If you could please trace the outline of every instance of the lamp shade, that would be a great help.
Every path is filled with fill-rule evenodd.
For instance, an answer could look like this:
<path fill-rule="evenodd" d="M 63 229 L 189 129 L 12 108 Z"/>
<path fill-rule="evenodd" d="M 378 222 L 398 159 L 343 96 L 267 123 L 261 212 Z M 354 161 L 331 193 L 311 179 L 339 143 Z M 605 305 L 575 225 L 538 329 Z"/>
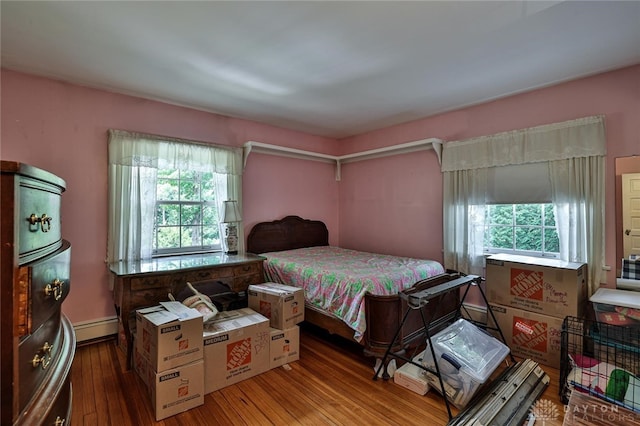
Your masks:
<path fill-rule="evenodd" d="M 224 202 L 224 212 L 223 223 L 229 223 L 238 222 L 242 220 L 238 208 L 237 201 L 233 200 Z"/>

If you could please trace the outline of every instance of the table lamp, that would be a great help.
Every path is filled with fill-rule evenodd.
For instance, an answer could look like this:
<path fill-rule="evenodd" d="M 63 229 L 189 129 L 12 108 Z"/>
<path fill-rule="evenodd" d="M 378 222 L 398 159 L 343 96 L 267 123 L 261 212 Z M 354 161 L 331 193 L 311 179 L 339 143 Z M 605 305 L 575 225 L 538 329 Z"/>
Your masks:
<path fill-rule="evenodd" d="M 238 254 L 238 246 L 237 223 L 242 220 L 238 208 L 237 201 L 234 200 L 224 201 L 224 212 L 223 223 L 227 224 L 226 229 L 225 241 L 226 241 L 227 254 L 231 254 L 233 255 Z"/>

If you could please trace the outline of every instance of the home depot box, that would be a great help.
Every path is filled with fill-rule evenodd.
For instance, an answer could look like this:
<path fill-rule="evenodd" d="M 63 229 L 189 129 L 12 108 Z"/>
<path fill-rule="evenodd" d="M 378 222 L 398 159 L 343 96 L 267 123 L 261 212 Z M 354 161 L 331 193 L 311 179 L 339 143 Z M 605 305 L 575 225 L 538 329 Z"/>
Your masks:
<path fill-rule="evenodd" d="M 304 290 L 300 288 L 276 283 L 266 283 L 257 285 L 250 285 L 248 289 L 248 306 L 258 312 L 270 319 L 270 326 L 281 330 L 289 328 L 303 321 L 304 319 Z"/>
<path fill-rule="evenodd" d="M 144 358 L 136 347 L 133 363 L 134 370 L 141 378 L 150 397 L 156 420 L 160 420 L 204 404 L 204 363 L 202 359 L 188 364 L 166 370 L 158 373 L 153 368 L 150 362 Z"/>
<path fill-rule="evenodd" d="M 291 362 L 299 360 L 300 333 L 299 326 L 296 326 L 283 330 L 270 327 L 270 349 L 269 353 L 270 363 L 269 367 L 270 369 L 278 367 Z"/>
<path fill-rule="evenodd" d="M 195 361 L 203 358 L 203 344 L 202 340 L 203 318 L 197 310 L 186 307 L 179 302 L 161 302 L 160 306 L 136 310 L 136 327 L 137 337 L 135 345 L 141 356 L 149 361 L 155 371 L 159 372 Z"/>
<path fill-rule="evenodd" d="M 262 373 L 269 369 L 269 353 L 270 349 L 269 334 L 269 319 L 249 308 L 244 308 L 237 310 L 219 312 L 215 319 L 205 325 L 203 334 L 204 354 L 205 367 L 204 371 L 205 381 L 205 393 L 209 393 Z"/>
<path fill-rule="evenodd" d="M 486 266 L 486 285 L 489 302 L 563 318 L 567 316 L 581 317 L 585 308 L 587 297 L 587 264 L 566 262 L 555 259 L 548 259 L 514 255 L 498 254 L 487 257 Z"/>
<path fill-rule="evenodd" d="M 512 353 L 516 356 L 524 358 L 529 358 L 541 364 L 556 368 L 560 368 L 561 335 L 563 319 L 507 306 L 489 303 L 498 324 Z M 496 327 L 489 314 L 488 326 Z M 498 333 L 494 332 L 495 337 L 499 338 Z"/>

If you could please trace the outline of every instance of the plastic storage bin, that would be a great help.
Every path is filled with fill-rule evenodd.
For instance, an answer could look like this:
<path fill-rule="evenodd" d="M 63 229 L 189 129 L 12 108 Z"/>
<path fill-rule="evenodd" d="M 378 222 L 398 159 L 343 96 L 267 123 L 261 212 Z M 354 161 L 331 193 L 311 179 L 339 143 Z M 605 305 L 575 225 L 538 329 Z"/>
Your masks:
<path fill-rule="evenodd" d="M 634 291 L 615 289 L 600 288 L 588 299 L 592 302 L 597 321 L 611 325 L 632 327 L 636 328 L 640 327 L 640 292 Z"/>
<path fill-rule="evenodd" d="M 447 397 L 451 403 L 461 410 L 468 402 L 510 352 L 509 347 L 468 321 L 461 319 L 435 335 L 431 339 Z M 430 348 L 428 347 L 423 353 L 423 365 L 431 370 L 436 371 Z M 427 372 L 427 378 L 431 387 L 441 393 L 441 387 L 438 379 L 435 374 Z"/>

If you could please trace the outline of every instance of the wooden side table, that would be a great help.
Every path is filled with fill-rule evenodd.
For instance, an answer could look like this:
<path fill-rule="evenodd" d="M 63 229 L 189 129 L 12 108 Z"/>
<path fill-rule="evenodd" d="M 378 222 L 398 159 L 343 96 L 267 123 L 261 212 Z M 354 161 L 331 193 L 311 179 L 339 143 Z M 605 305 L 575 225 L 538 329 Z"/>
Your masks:
<path fill-rule="evenodd" d="M 126 339 L 118 343 L 123 345 L 127 355 L 127 368 L 131 367 L 133 337 L 131 333 L 130 314 L 138 308 L 156 305 L 160 302 L 169 300 L 168 293 L 176 295 L 185 288 L 188 281 L 194 284 L 200 281 L 219 281 L 226 285 L 234 292 L 245 292 L 250 285 L 264 282 L 263 257 L 251 254 L 228 255 L 224 253 L 202 254 L 165 257 L 146 260 L 113 263 L 109 266 L 113 281 L 113 292 L 115 308 L 119 319 L 119 326 Z"/>

